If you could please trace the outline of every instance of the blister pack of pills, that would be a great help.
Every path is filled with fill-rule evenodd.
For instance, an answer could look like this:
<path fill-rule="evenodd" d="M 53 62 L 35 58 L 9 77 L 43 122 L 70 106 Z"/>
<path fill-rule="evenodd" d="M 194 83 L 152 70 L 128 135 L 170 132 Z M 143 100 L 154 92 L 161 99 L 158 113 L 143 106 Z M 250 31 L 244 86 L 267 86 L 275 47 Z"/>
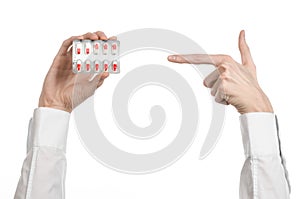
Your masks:
<path fill-rule="evenodd" d="M 105 41 L 101 40 L 74 40 L 73 43 L 72 53 L 73 61 L 73 73 L 100 73 L 104 72 L 115 73 L 120 73 L 120 65 L 119 54 L 120 42 L 116 40 L 109 40 Z"/>

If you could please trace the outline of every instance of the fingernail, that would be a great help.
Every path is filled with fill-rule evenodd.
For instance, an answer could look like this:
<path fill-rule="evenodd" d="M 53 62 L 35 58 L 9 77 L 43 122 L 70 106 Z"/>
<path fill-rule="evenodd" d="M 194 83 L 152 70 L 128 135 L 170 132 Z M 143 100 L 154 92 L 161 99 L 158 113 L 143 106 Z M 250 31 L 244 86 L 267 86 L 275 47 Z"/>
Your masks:
<path fill-rule="evenodd" d="M 176 60 L 176 56 L 172 55 L 168 57 L 170 61 L 171 60 Z"/>

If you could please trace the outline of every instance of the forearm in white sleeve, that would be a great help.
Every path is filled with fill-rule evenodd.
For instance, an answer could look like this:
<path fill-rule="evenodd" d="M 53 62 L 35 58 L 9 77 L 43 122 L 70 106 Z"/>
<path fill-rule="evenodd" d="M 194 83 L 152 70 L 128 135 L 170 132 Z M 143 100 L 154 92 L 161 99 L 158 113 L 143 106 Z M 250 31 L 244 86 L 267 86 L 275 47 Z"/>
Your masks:
<path fill-rule="evenodd" d="M 290 187 L 284 159 L 281 152 L 277 120 L 275 115 L 271 113 L 249 113 L 240 116 L 241 128 L 246 159 L 241 173 L 240 186 L 240 199 L 289 199 Z"/>
<path fill-rule="evenodd" d="M 27 144 L 27 156 L 24 161 L 19 181 L 14 199 L 64 199 L 64 189 L 66 165 L 66 160 L 65 155 L 67 134 L 70 114 L 67 112 L 55 109 L 47 108 L 37 108 L 34 112 L 33 118 L 30 120 Z"/>

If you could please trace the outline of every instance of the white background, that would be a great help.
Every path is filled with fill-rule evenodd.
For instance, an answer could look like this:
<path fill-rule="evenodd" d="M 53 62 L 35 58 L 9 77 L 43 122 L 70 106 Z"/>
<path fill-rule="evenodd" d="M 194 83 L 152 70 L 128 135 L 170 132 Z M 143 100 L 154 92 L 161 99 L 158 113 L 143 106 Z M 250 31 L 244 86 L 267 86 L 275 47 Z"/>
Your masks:
<path fill-rule="evenodd" d="M 279 118 L 283 152 L 287 159 L 287 164 L 292 185 L 292 198 L 300 198 L 299 123 L 298 119 L 299 105 L 299 62 L 300 30 L 298 26 L 300 15 L 297 1 L 239 1 L 229 0 L 189 1 L 164 1 L 160 0 L 144 1 L 98 1 L 84 0 L 60 1 L 56 0 L 48 1 L 1 1 L 1 44 L 0 53 L 1 59 L 0 88 L 1 92 L 0 115 L 1 120 L 0 131 L 0 198 L 12 198 L 17 184 L 25 152 L 28 121 L 37 105 L 43 79 L 62 41 L 71 36 L 85 33 L 90 31 L 103 30 L 109 35 L 115 35 L 138 28 L 162 28 L 172 30 L 183 34 L 197 42 L 209 53 L 229 54 L 236 59 L 240 59 L 237 43 L 239 30 L 244 29 L 256 64 L 261 85 L 269 97 Z M 223 130 L 223 135 L 214 151 L 204 160 L 197 160 L 206 132 L 210 115 L 210 109 L 205 107 L 209 100 L 208 94 L 201 84 L 202 79 L 193 79 L 191 74 L 190 78 L 194 81 L 193 89 L 200 91 L 196 94 L 199 99 L 200 123 L 198 136 L 190 149 L 183 158 L 170 167 L 157 173 L 137 176 L 118 173 L 103 166 L 91 157 L 82 146 L 72 118 L 70 123 L 67 154 L 68 164 L 66 187 L 66 198 L 145 198 L 238 198 L 239 176 L 244 159 L 239 126 L 238 114 L 232 106 L 227 108 L 226 123 Z M 148 112 L 133 112 L 141 104 L 137 102 L 129 112 L 137 124 L 147 125 Z M 97 93 L 95 100 L 99 99 L 117 83 L 119 77 L 111 76 Z M 130 71 L 136 62 L 134 54 L 121 61 L 123 74 Z M 162 105 L 166 104 L 166 98 L 173 97 L 167 93 L 162 96 Z M 153 141 L 153 150 L 157 150 L 164 145 L 158 141 L 157 147 Z M 167 54 L 161 54 L 161 64 L 168 64 L 165 59 Z M 135 102 L 144 97 L 143 93 L 137 94 Z M 148 93 L 155 97 L 155 89 L 150 89 Z M 169 112 L 170 121 L 176 121 L 172 115 L 177 115 Z M 102 113 L 107 117 L 111 117 L 110 112 L 106 113 Z M 100 118 L 102 110 L 96 111 Z M 140 64 L 148 64 L 149 60 L 145 62 Z M 156 92 L 163 92 L 159 88 Z M 173 109 L 166 108 L 166 112 Z M 134 149 L 126 147 L 128 151 Z"/>

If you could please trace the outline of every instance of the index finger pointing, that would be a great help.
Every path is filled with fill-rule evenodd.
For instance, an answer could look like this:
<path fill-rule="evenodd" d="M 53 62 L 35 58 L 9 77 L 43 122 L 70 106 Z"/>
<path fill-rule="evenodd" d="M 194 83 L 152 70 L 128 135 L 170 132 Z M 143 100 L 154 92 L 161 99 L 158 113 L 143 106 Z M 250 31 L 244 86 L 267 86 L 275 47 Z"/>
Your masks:
<path fill-rule="evenodd" d="M 172 55 L 168 56 L 168 60 L 171 62 L 178 63 L 199 64 L 211 64 L 216 66 L 220 64 L 221 64 L 224 59 L 224 56 L 220 55 L 216 55 L 198 54 L 189 54 L 185 55 Z"/>

